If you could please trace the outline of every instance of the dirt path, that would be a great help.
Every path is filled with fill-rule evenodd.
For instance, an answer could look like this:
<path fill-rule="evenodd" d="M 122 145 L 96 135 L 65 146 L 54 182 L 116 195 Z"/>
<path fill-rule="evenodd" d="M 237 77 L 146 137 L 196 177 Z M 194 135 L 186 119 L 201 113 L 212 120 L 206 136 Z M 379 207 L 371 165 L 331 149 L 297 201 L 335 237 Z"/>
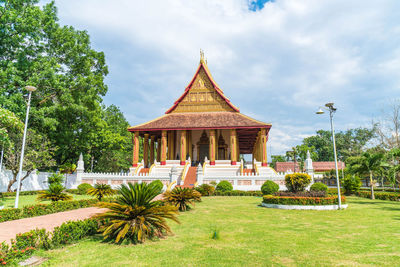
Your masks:
<path fill-rule="evenodd" d="M 15 236 L 19 233 L 24 233 L 34 229 L 45 229 L 49 231 L 53 230 L 55 227 L 60 226 L 63 222 L 81 220 L 89 218 L 95 214 L 106 210 L 95 207 L 88 207 L 90 208 L 85 208 L 73 210 L 62 212 L 46 215 L 10 221 L 0 223 L 0 244 L 4 241 L 10 244 L 11 239 L 15 239 Z"/>

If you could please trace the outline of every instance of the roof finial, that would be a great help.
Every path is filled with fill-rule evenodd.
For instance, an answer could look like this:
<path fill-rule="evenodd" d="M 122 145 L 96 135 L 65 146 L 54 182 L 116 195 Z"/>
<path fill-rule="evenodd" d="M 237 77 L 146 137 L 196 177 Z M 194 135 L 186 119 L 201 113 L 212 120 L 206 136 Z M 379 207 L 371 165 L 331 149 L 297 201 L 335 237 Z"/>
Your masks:
<path fill-rule="evenodd" d="M 200 62 L 204 62 L 204 52 L 201 48 L 200 51 Z"/>

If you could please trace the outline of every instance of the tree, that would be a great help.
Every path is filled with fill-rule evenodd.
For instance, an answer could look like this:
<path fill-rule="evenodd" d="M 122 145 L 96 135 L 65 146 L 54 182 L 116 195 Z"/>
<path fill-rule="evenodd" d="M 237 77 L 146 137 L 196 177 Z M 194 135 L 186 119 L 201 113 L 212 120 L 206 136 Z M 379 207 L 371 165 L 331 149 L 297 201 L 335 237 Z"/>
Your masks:
<path fill-rule="evenodd" d="M 19 118 L 23 118 L 25 114 L 25 104 L 23 86 L 28 85 L 35 85 L 38 89 L 32 96 L 30 127 L 40 133 L 55 147 L 54 156 L 57 164 L 72 163 L 77 159 L 80 153 L 89 154 L 99 153 L 106 146 L 102 143 L 109 140 L 105 129 L 105 123 L 102 117 L 101 97 L 107 92 L 107 87 L 104 83 L 104 77 L 108 72 L 103 53 L 95 51 L 91 47 L 89 35 L 84 31 L 79 31 L 67 26 L 58 25 L 57 11 L 54 2 L 47 4 L 41 8 L 38 0 L 11 0 L 0 3 L 0 102 L 3 107 L 15 113 Z"/>
<path fill-rule="evenodd" d="M 349 159 L 350 167 L 350 168 L 353 172 L 358 174 L 361 175 L 369 175 L 371 191 L 371 199 L 375 199 L 374 194 L 374 182 L 373 178 L 374 174 L 378 173 L 381 167 L 383 158 L 385 156 L 381 153 L 375 153 L 365 152 L 360 156 Z"/>
<path fill-rule="evenodd" d="M 42 170 L 54 166 L 53 153 L 54 149 L 51 145 L 47 138 L 38 134 L 33 130 L 28 130 L 23 164 L 23 170 L 27 172 L 21 177 L 21 184 L 35 169 Z M 23 133 L 19 131 L 8 131 L 8 144 L 5 148 L 4 153 L 4 164 L 7 169 L 11 170 L 13 177 L 9 182 L 7 189 L 10 193 L 12 187 L 17 180 L 19 169 L 19 164 L 21 153 Z"/>
<path fill-rule="evenodd" d="M 367 144 L 375 137 L 375 128 L 361 128 L 350 129 L 346 131 L 339 131 L 335 133 L 337 152 L 340 157 L 345 160 L 349 157 L 360 155 L 365 149 Z M 314 148 L 316 155 L 312 155 L 312 159 L 316 161 L 334 161 L 333 146 L 331 131 L 319 130 L 316 135 L 308 137 L 303 140 L 303 145 L 309 148 Z"/>
<path fill-rule="evenodd" d="M 274 168 L 276 167 L 276 162 L 286 162 L 286 160 L 285 156 L 279 155 L 271 155 L 272 162 L 271 163 L 271 167 Z"/>
<path fill-rule="evenodd" d="M 392 104 L 389 111 L 385 111 L 384 117 L 374 124 L 375 126 L 377 135 L 381 146 L 386 149 L 400 148 L 400 101 L 396 99 Z"/>

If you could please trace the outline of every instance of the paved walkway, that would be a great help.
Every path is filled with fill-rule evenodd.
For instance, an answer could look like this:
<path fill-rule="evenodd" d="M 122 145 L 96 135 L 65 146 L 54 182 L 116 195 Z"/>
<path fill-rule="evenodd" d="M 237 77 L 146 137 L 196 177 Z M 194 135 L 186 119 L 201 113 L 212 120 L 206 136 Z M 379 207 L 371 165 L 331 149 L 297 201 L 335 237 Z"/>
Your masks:
<path fill-rule="evenodd" d="M 4 241 L 10 244 L 11 239 L 15 239 L 16 235 L 19 233 L 24 233 L 36 229 L 45 229 L 48 231 L 52 231 L 55 227 L 60 226 L 63 222 L 81 220 L 89 218 L 95 214 L 101 212 L 106 209 L 102 209 L 95 207 L 88 207 L 90 208 L 85 208 L 73 210 L 40 216 L 10 221 L 0 223 L 0 244 Z"/>
<path fill-rule="evenodd" d="M 97 213 L 107 210 L 95 207 L 88 207 L 90 208 L 85 208 L 56 213 L 47 215 L 39 216 L 4 222 L 0 223 L 0 244 L 4 241 L 10 244 L 11 239 L 15 239 L 16 235 L 19 233 L 24 233 L 36 229 L 45 229 L 48 231 L 52 231 L 56 227 L 67 221 L 72 221 L 81 220 L 89 218 Z M 162 200 L 162 194 L 158 194 L 153 200 Z"/>

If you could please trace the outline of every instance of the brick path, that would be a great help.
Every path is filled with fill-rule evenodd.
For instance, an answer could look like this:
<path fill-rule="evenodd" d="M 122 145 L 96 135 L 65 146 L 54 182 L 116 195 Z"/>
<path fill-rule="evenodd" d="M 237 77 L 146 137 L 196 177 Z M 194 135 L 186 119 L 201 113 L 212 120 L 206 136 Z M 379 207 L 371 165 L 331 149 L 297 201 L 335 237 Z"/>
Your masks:
<path fill-rule="evenodd" d="M 53 230 L 56 226 L 60 226 L 64 222 L 69 221 L 73 221 L 86 219 L 97 213 L 101 212 L 106 209 L 102 209 L 95 207 L 88 207 L 90 208 L 85 208 L 73 210 L 51 214 L 40 216 L 10 221 L 0 223 L 0 243 L 4 241 L 10 244 L 11 239 L 15 239 L 15 236 L 19 233 L 24 233 L 36 229 L 45 229 L 49 231 Z"/>
<path fill-rule="evenodd" d="M 73 210 L 51 214 L 40 216 L 33 217 L 10 221 L 0 223 L 0 244 L 4 241 L 10 244 L 11 239 L 15 239 L 15 236 L 19 233 L 24 233 L 36 229 L 45 229 L 48 231 L 52 231 L 55 227 L 60 226 L 63 222 L 81 220 L 89 218 L 95 214 L 107 210 L 95 207 L 88 207 L 90 208 L 85 208 Z M 154 198 L 154 200 L 158 200 L 162 199 L 162 193 Z"/>

